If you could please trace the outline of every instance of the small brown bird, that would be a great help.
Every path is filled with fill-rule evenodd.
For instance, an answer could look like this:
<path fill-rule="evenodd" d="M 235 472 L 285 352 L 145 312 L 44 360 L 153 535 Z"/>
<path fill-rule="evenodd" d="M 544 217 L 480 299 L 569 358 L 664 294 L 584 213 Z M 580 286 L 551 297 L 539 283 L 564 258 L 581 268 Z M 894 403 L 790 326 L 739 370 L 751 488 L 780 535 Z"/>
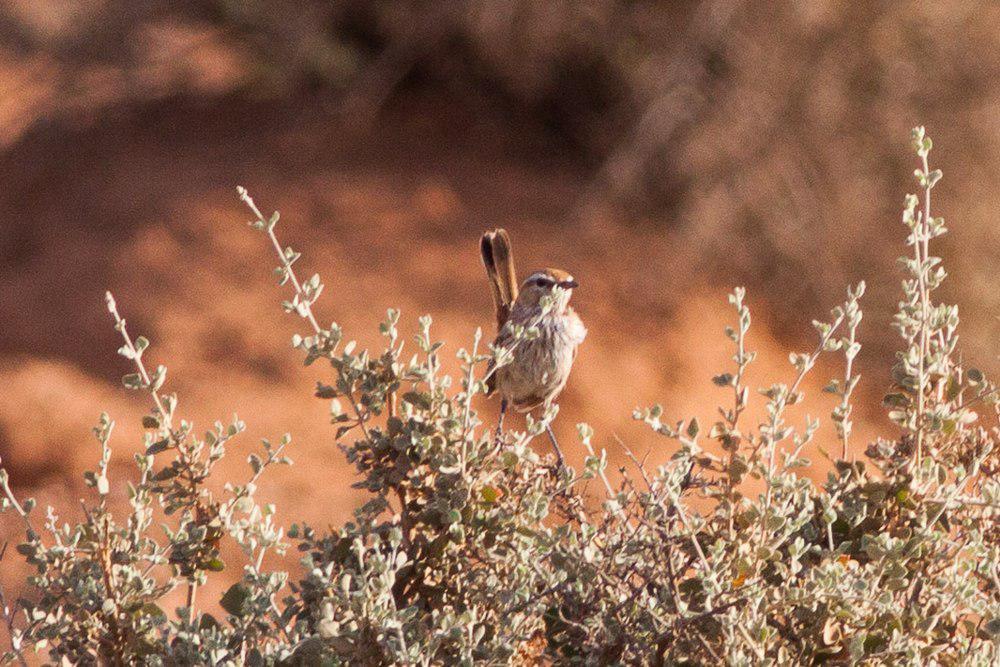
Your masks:
<path fill-rule="evenodd" d="M 481 253 L 490 283 L 496 314 L 498 333 L 493 345 L 510 350 L 512 361 L 495 369 L 490 365 L 487 378 L 488 394 L 500 393 L 501 401 L 498 434 L 502 433 L 503 419 L 509 405 L 524 413 L 539 407 L 547 408 L 564 388 L 580 345 L 588 332 L 582 322 L 568 303 L 573 289 L 579 285 L 572 275 L 563 270 L 549 268 L 535 271 L 518 286 L 509 236 L 503 228 L 483 234 L 481 241 Z M 511 325 L 538 328 L 538 337 L 516 337 Z M 561 467 L 564 458 L 552 430 L 549 425 L 547 429 Z"/>

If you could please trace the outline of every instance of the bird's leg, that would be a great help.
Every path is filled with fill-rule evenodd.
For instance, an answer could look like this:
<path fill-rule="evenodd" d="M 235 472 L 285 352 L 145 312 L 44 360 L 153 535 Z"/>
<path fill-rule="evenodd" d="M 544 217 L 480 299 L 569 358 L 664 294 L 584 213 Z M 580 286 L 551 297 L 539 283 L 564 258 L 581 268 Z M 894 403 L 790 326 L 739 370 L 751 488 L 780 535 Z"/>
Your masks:
<path fill-rule="evenodd" d="M 508 406 L 508 401 L 504 398 L 501 400 L 499 416 L 496 431 L 496 439 L 500 439 L 503 434 L 503 426 L 505 414 Z"/>
<path fill-rule="evenodd" d="M 564 467 L 564 458 L 550 423 L 546 428 L 547 432 L 556 454 L 559 468 Z"/>

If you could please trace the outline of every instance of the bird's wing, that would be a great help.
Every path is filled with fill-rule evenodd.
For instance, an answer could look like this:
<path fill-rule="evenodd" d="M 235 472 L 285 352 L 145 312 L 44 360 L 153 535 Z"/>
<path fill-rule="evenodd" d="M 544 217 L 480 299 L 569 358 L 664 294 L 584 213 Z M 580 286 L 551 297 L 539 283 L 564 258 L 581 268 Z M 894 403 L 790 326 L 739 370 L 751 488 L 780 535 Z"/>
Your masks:
<path fill-rule="evenodd" d="M 487 392 L 487 396 L 491 395 L 495 392 L 497 385 L 497 375 L 495 371 L 496 365 L 495 361 L 491 359 L 488 364 L 486 374 Z M 493 343 L 494 348 L 509 347 L 512 342 L 512 337 L 508 328 L 502 325 Z"/>

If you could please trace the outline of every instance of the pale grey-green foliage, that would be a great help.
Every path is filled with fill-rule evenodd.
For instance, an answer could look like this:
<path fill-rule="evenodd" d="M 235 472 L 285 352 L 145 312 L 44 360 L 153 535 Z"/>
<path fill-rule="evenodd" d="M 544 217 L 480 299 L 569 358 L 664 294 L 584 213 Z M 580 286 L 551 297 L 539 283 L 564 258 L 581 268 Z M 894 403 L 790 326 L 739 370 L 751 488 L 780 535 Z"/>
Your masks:
<path fill-rule="evenodd" d="M 851 288 L 818 331 L 814 349 L 790 355 L 789 379 L 760 389 L 758 399 L 744 381 L 755 354 L 746 348 L 751 319 L 742 288 L 730 295 L 735 324 L 725 332 L 733 347 L 733 367 L 712 378 L 725 398 L 716 423 L 706 430 L 694 420 L 668 421 L 658 406 L 635 412 L 657 435 L 676 442 L 670 462 L 652 471 L 620 442 L 630 462 L 615 485 L 606 473 L 607 453 L 593 449 L 591 427 L 579 425 L 580 443 L 589 453 L 582 470 L 557 469 L 530 447 L 556 411 L 498 439 L 480 420 L 472 404 L 484 391 L 487 362 L 509 360 L 511 351 L 488 348 L 477 333 L 470 350 L 458 351 L 464 370 L 456 380 L 441 373 L 442 343 L 432 340 L 430 317 L 420 318 L 414 354 L 405 353 L 394 310 L 379 327 L 385 342 L 379 351 L 359 350 L 336 325 L 322 326 L 312 310 L 323 288 L 318 275 L 302 281 L 293 270 L 300 253 L 278 243 L 276 215 L 264 217 L 244 190 L 239 191 L 259 230 L 280 256 L 277 279 L 293 289 L 284 309 L 301 317 L 309 329 L 291 342 L 308 364 L 323 361 L 330 373 L 315 395 L 328 402 L 337 440 L 370 498 L 341 529 L 329 532 L 293 523 L 285 535 L 271 507 L 256 500 L 256 483 L 271 465 L 284 464 L 288 437 L 250 457 L 247 478 L 214 495 L 204 484 L 243 423 L 218 424 L 201 436 L 177 413 L 177 397 L 163 392 L 167 369 L 147 370 L 141 359 L 149 341 L 131 338 L 110 294 L 107 305 L 137 371 L 123 381 L 154 401 L 126 512 L 116 516 L 106 504 L 112 421 L 105 415 L 96 430 L 102 458 L 85 479 L 94 491 L 79 525 L 64 525 L 51 511 L 41 520 L 32 501 L 19 502 L 2 470 L 3 507 L 21 516 L 26 539 L 15 549 L 35 570 L 22 600 L 0 600 L 13 640 L 5 660 L 23 661 L 36 652 L 54 661 L 115 664 L 529 664 L 543 659 L 562 663 L 735 664 L 996 664 L 1000 657 L 1000 493 L 996 393 L 981 372 L 961 366 L 956 347 L 957 309 L 931 300 L 945 275 L 929 244 L 946 229 L 930 212 L 930 193 L 941 177 L 928 166 L 929 141 L 921 127 L 913 132 L 922 198 L 907 197 L 903 221 L 909 230 L 903 296 L 895 324 L 904 339 L 886 404 L 900 437 L 869 443 L 863 455 L 851 438 L 851 396 L 859 380 L 852 364 L 860 349 L 862 284 Z M 800 473 L 811 464 L 801 453 L 817 432 L 817 418 L 797 425 L 786 409 L 804 401 L 803 381 L 823 354 L 840 352 L 845 370 L 825 388 L 835 396 L 836 458 L 821 488 Z M 220 599 L 225 618 L 210 617 L 196 596 L 200 585 L 225 568 L 242 567 L 242 577 Z M 291 573 L 267 571 L 265 553 L 301 551 L 301 568 Z M 217 548 L 226 539 L 242 546 L 243 562 L 224 564 Z M 188 592 L 186 606 L 167 612 L 159 602 L 177 586 Z M 763 422 L 748 425 L 745 411 L 753 399 L 767 407 Z M 152 524 L 158 508 L 169 518 L 163 530 Z"/>

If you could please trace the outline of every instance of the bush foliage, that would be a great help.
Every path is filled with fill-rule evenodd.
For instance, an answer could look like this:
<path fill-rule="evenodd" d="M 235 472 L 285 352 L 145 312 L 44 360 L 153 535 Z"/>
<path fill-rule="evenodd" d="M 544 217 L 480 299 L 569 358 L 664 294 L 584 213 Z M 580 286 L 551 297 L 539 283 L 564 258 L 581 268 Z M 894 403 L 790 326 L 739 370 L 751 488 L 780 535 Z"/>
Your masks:
<path fill-rule="evenodd" d="M 272 466 L 287 464 L 288 436 L 250 455 L 248 475 L 213 494 L 206 483 L 244 424 L 237 419 L 200 433 L 177 413 L 177 397 L 165 391 L 166 368 L 149 369 L 142 359 L 150 341 L 131 335 L 110 294 L 106 306 L 124 343 L 119 352 L 136 367 L 123 383 L 153 401 L 125 513 L 108 507 L 111 419 L 104 414 L 94 430 L 102 452 L 96 469 L 84 475 L 93 492 L 79 524 L 65 524 L 50 509 L 41 517 L 32 499 L 20 500 L 1 469 L 2 507 L 24 521 L 25 539 L 13 550 L 34 569 L 23 598 L 0 601 L 11 639 L 5 661 L 47 660 L 91 664 L 492 664 L 725 663 L 996 664 L 1000 657 L 1000 490 L 996 389 L 979 371 L 959 363 L 956 308 L 932 300 L 946 274 L 929 245 L 947 229 L 929 206 L 941 173 L 929 167 L 930 138 L 914 129 L 919 196 L 907 196 L 902 220 L 908 232 L 902 297 L 894 324 L 902 338 L 886 406 L 900 436 L 869 443 L 862 455 L 850 435 L 863 284 L 851 288 L 826 322 L 816 322 L 816 348 L 790 355 L 791 380 L 752 391 L 743 380 L 755 354 L 746 348 L 751 319 L 742 288 L 731 293 L 733 366 L 713 378 L 725 400 L 716 423 L 705 429 L 695 420 L 668 421 L 657 405 L 634 413 L 658 435 L 677 442 L 672 460 L 652 471 L 620 442 L 631 462 L 613 483 L 587 424 L 578 425 L 580 443 L 589 453 L 582 470 L 555 466 L 531 447 L 557 411 L 527 421 L 527 429 L 496 436 L 473 409 L 489 361 L 510 358 L 476 336 L 470 348 L 458 351 L 463 371 L 456 379 L 441 373 L 442 343 L 433 340 L 430 317 L 420 318 L 415 354 L 405 353 L 394 310 L 380 326 L 383 350 L 359 350 L 336 325 L 322 326 L 312 309 L 324 287 L 317 275 L 303 281 L 293 270 L 299 254 L 276 239 L 277 214 L 265 218 L 244 189 L 239 196 L 254 214 L 251 224 L 280 255 L 276 276 L 292 290 L 284 309 L 301 317 L 308 331 L 291 342 L 308 363 L 329 364 L 329 379 L 315 394 L 329 403 L 337 441 L 370 498 L 336 531 L 294 523 L 286 530 L 275 520 L 275 509 L 257 498 L 257 482 Z M 801 455 L 820 422 L 793 423 L 786 410 L 805 401 L 801 383 L 824 353 L 843 356 L 843 373 L 825 388 L 837 397 L 831 417 L 839 437 L 822 487 L 800 474 L 811 463 Z M 224 568 L 219 546 L 230 539 L 243 548 L 242 577 L 210 606 L 198 598 L 198 588 Z M 301 553 L 301 568 L 291 574 L 264 566 L 291 548 Z M 752 398 L 766 404 L 766 419 L 753 426 L 743 416 Z M 170 613 L 160 605 L 166 593 L 186 590 L 186 604 Z"/>

